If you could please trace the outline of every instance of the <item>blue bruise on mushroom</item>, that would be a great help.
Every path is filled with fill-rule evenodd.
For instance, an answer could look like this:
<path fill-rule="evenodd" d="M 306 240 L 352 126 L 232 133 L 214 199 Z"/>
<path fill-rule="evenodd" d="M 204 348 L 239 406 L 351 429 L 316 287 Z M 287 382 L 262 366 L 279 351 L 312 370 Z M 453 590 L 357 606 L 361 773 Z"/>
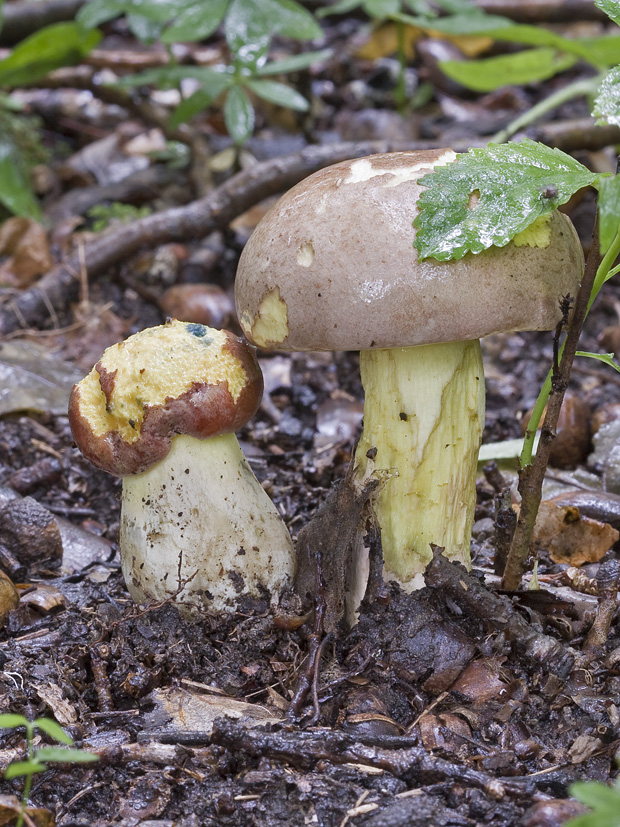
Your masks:
<path fill-rule="evenodd" d="M 204 325 L 197 323 L 188 323 L 186 327 L 187 331 L 198 338 L 204 339 L 204 344 L 208 345 L 212 344 L 213 340 L 211 337 L 207 337 L 208 328 Z"/>

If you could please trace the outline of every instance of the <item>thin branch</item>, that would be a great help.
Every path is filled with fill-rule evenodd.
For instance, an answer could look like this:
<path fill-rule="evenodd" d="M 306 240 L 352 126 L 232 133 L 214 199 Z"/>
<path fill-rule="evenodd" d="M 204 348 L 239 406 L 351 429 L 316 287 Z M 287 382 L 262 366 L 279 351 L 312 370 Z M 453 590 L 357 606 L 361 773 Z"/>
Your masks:
<path fill-rule="evenodd" d="M 536 455 L 532 463 L 522 468 L 519 477 L 519 492 L 522 498 L 519 515 L 502 580 L 502 588 L 506 590 L 516 590 L 526 569 L 532 546 L 532 535 L 542 495 L 542 486 L 565 392 L 569 382 L 571 368 L 589 305 L 590 297 L 602 258 L 599 251 L 598 230 L 596 226 L 587 260 L 583 280 L 578 293 L 559 364 L 551 379 L 551 386 L 545 418 Z"/>

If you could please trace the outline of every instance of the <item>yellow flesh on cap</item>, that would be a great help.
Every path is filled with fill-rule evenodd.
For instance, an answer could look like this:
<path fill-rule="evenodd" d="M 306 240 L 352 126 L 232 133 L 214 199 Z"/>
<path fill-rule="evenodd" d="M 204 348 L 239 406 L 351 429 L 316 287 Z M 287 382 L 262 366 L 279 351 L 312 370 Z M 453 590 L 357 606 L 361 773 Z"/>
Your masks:
<path fill-rule="evenodd" d="M 166 400 L 176 398 L 189 391 L 195 383 L 202 382 L 212 385 L 227 381 L 229 392 L 235 401 L 247 383 L 246 373 L 236 357 L 224 346 L 228 340 L 226 332 L 173 320 L 164 325 L 144 330 L 109 348 L 104 353 L 99 364 L 109 373 L 116 373 L 109 405 L 100 385 L 100 375 L 95 367 L 79 384 L 81 412 L 91 425 L 93 433 L 97 437 L 115 430 L 127 444 L 135 443 L 140 437 L 141 427 L 146 408 L 164 404 Z"/>

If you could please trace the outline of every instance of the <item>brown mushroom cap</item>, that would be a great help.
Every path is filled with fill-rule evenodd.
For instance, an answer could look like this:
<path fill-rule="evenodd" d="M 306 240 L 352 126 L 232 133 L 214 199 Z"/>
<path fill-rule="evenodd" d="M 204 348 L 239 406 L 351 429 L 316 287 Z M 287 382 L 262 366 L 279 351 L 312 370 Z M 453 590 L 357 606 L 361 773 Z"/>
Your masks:
<path fill-rule="evenodd" d="M 339 163 L 315 173 L 286 193 L 259 223 L 242 253 L 235 288 L 238 317 L 246 336 L 257 345 L 274 350 L 357 350 L 400 347 L 474 339 L 501 331 L 554 329 L 561 317 L 558 298 L 567 294 L 575 296 L 583 270 L 583 253 L 571 222 L 558 211 L 546 216 L 507 245 L 444 263 L 430 258 L 420 262 L 414 245 L 416 205 L 422 189 L 417 180 L 433 170 L 433 165 L 449 163 L 456 157 L 450 149 L 383 154 Z"/>
<path fill-rule="evenodd" d="M 167 455 L 173 435 L 184 434 L 200 439 L 236 431 L 252 417 L 260 404 L 263 388 L 262 374 L 252 347 L 228 331 L 172 320 L 164 325 L 144 330 L 107 349 L 93 370 L 73 388 L 69 406 L 69 419 L 75 441 L 86 458 L 102 469 L 119 476 L 141 473 Z"/>

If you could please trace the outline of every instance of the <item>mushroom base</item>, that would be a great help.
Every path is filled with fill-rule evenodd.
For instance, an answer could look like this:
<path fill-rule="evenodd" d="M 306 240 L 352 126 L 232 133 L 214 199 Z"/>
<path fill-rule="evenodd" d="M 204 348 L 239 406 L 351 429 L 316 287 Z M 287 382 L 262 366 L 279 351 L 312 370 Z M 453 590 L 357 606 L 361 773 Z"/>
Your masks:
<path fill-rule="evenodd" d="M 290 536 L 275 507 L 251 470 L 233 433 L 203 440 L 182 436 L 174 436 L 168 456 L 142 474 L 123 478 L 120 544 L 122 570 L 131 596 L 140 604 L 163 600 L 175 594 L 175 602 L 187 615 L 197 611 L 232 612 L 240 595 L 279 591 L 291 582 L 294 571 L 294 554 Z"/>
<path fill-rule="evenodd" d="M 355 459 L 361 473 L 366 474 L 370 463 L 396 474 L 386 484 L 378 496 L 375 509 L 381 530 L 385 579 L 396 579 L 409 591 L 424 585 L 422 574 L 432 557 L 430 543 L 443 547 L 446 555 L 469 566 L 471 530 L 474 518 L 477 459 L 484 421 L 484 374 L 479 340 L 398 349 L 361 351 L 361 374 L 365 391 L 364 428 Z"/>

